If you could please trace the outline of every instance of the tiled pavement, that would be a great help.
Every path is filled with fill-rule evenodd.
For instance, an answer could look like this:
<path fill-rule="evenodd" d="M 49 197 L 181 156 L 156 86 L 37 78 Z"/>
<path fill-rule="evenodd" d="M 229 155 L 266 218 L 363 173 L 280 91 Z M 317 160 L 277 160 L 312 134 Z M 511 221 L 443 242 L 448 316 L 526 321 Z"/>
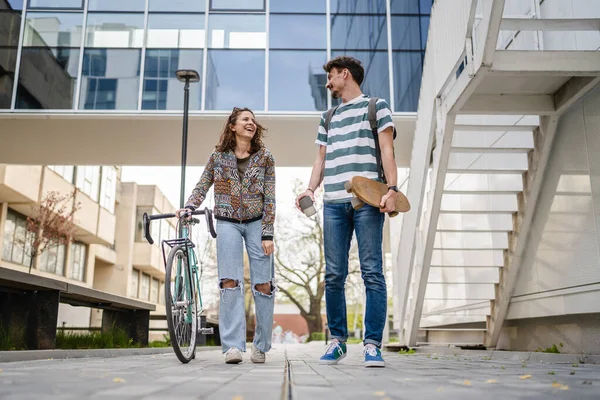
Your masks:
<path fill-rule="evenodd" d="M 251 364 L 248 353 L 244 354 L 246 359 L 241 365 L 226 365 L 219 350 L 199 352 L 196 359 L 184 366 L 171 354 L 107 358 L 52 360 L 0 363 L 0 399 L 119 399 L 123 398 L 150 399 L 281 399 L 285 388 L 290 388 L 291 399 L 419 399 L 532 399 L 536 398 L 583 399 L 600 399 L 600 365 L 529 362 L 491 359 L 480 355 L 434 355 L 430 354 L 402 355 L 395 353 L 384 353 L 387 366 L 383 369 L 367 369 L 362 366 L 361 345 L 349 345 L 349 355 L 338 366 L 320 366 L 317 361 L 324 348 L 322 343 L 304 345 L 276 345 L 264 365 Z M 286 358 L 291 366 L 291 386 L 287 386 L 284 367 Z"/>

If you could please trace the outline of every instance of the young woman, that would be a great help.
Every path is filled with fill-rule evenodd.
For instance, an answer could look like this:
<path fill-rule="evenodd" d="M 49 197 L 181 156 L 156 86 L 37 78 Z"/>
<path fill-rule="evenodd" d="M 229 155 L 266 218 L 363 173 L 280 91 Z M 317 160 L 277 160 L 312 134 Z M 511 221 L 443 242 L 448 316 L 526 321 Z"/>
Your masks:
<path fill-rule="evenodd" d="M 257 325 L 250 360 L 255 363 L 265 363 L 265 354 L 271 347 L 275 286 L 272 254 L 274 250 L 273 238 L 275 215 L 275 162 L 271 153 L 262 143 L 264 128 L 257 122 L 251 109 L 235 107 L 229 116 L 216 148 L 210 156 L 202 176 L 182 210 L 178 210 L 177 214 L 187 209 L 194 210 L 202 204 L 210 187 L 214 184 L 215 209 L 214 214 L 217 221 L 217 259 L 220 289 L 219 332 L 226 363 L 235 364 L 242 362 L 242 354 L 246 349 L 246 324 L 244 299 L 243 242 L 248 254 Z"/>

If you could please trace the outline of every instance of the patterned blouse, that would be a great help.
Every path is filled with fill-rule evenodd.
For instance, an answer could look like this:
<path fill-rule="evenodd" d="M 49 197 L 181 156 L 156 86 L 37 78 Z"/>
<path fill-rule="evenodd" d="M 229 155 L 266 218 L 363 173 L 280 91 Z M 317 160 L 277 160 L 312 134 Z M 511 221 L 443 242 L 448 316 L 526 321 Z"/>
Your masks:
<path fill-rule="evenodd" d="M 223 152 L 214 151 L 210 156 L 200 180 L 195 187 L 185 206 L 187 208 L 194 210 L 202 204 L 210 187 L 214 184 L 215 203 L 214 214 L 216 219 L 240 223 L 248 223 L 262 219 L 262 240 L 273 240 L 276 203 L 275 198 L 275 162 L 272 154 L 266 148 L 262 148 L 250 156 L 244 176 L 240 179 L 237 166 L 237 159 L 233 151 Z"/>

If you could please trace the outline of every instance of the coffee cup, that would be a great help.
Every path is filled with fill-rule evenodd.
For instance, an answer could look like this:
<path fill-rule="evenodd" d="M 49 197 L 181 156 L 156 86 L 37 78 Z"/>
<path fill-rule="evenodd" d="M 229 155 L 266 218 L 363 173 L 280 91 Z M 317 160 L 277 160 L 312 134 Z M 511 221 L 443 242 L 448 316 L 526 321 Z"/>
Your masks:
<path fill-rule="evenodd" d="M 302 211 L 306 216 L 310 217 L 315 214 L 316 214 L 316 210 L 314 206 L 314 204 L 310 196 L 304 196 L 306 197 L 302 197 L 299 201 L 299 204 Z"/>

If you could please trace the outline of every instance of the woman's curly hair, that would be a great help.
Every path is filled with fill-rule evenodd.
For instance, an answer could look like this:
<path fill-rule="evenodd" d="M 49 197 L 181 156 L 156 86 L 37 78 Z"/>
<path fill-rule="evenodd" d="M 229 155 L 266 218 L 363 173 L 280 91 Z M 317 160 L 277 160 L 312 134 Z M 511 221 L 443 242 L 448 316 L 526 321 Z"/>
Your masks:
<path fill-rule="evenodd" d="M 215 148 L 219 152 L 234 151 L 236 144 L 235 132 L 232 131 L 231 126 L 235 124 L 240 114 L 245 111 L 249 112 L 254 116 L 253 111 L 248 108 L 241 108 L 235 107 L 228 118 L 220 137 L 219 141 Z M 256 125 L 256 132 L 254 136 L 251 140 L 251 147 L 250 152 L 252 155 L 264 147 L 262 140 L 266 129 L 253 118 L 253 120 Z"/>

